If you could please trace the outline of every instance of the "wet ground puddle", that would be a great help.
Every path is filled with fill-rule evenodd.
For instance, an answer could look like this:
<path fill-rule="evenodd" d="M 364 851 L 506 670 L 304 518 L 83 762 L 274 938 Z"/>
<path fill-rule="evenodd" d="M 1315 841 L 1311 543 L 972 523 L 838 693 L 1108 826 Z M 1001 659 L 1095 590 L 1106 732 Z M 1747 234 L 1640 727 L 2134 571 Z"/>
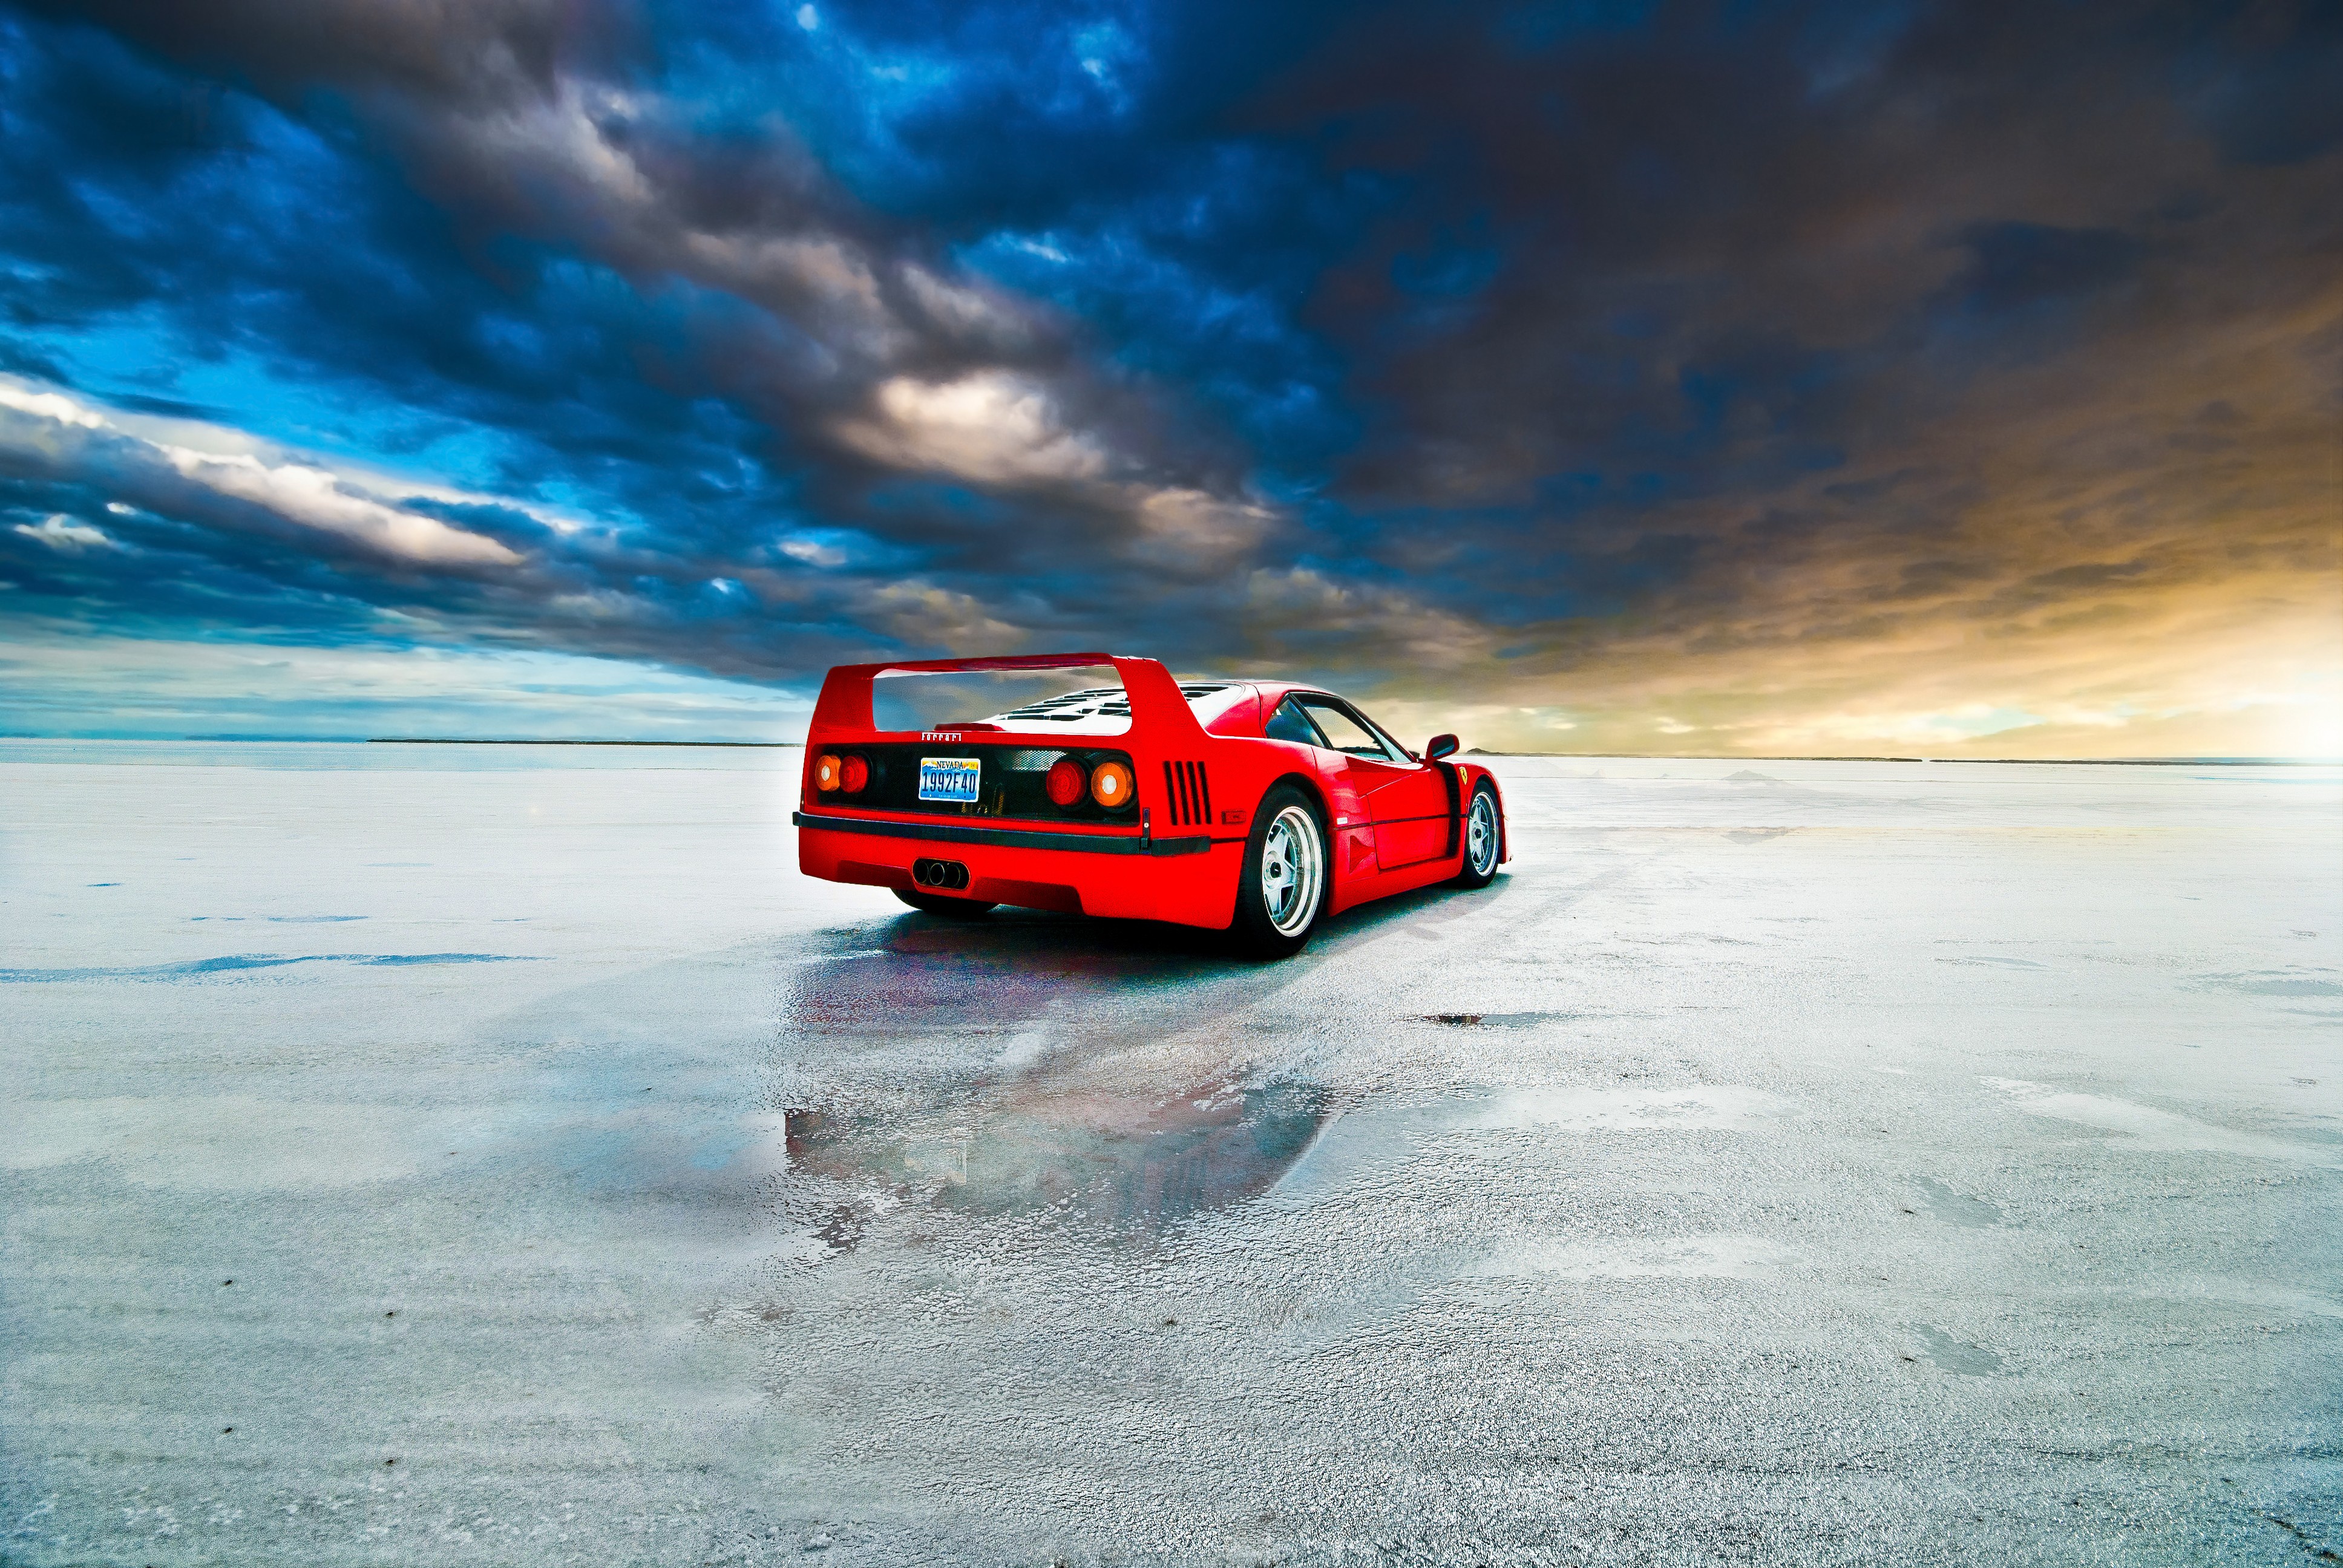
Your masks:
<path fill-rule="evenodd" d="M 1041 1091 L 979 1111 L 960 1123 L 907 1129 L 878 1117 L 791 1110 L 785 1119 L 790 1171 L 881 1189 L 898 1197 L 983 1216 L 1052 1209 L 1089 1226 L 1115 1232 L 1151 1233 L 1197 1212 L 1250 1198 L 1272 1186 L 1303 1153 L 1327 1116 L 1326 1096 L 1313 1086 L 1282 1084 L 1264 1087 L 1224 1087 L 1167 1100 L 1094 1091 Z"/>
<path fill-rule="evenodd" d="M 1301 1156 L 1332 1111 L 1323 1091 L 1302 1082 L 1265 1081 L 1237 1068 L 1209 1040 L 1232 989 L 1257 994 L 1265 976 L 1198 949 L 1192 934 L 1011 916 L 954 930 L 915 918 L 831 935 L 830 950 L 797 965 L 784 982 L 780 1021 L 786 1065 L 775 1082 L 791 1178 L 842 1186 L 866 1204 L 907 1201 L 980 1216 L 1052 1212 L 1088 1230 L 1150 1235 L 1199 1212 L 1247 1199 L 1271 1187 Z M 1154 1047 L 1182 1037 L 1206 1041 L 1171 1074 Z"/>

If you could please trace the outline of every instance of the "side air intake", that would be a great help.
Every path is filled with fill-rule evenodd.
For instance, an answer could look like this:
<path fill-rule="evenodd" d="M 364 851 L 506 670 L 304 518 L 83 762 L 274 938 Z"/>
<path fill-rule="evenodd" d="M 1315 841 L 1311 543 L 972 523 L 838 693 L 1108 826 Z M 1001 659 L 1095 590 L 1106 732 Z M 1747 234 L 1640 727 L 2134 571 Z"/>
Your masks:
<path fill-rule="evenodd" d="M 1201 762 L 1164 762 L 1166 804 L 1173 826 L 1210 826 L 1213 820 L 1206 766 Z"/>

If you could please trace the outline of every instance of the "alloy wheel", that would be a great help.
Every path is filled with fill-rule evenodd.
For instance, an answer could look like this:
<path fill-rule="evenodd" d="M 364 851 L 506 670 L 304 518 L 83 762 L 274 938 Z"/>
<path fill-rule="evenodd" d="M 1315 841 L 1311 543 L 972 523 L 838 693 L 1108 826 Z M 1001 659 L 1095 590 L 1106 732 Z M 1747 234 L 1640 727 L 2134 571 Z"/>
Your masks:
<path fill-rule="evenodd" d="M 1262 897 L 1271 924 L 1283 936 L 1293 937 L 1307 928 L 1315 913 L 1324 874 L 1323 849 L 1315 821 L 1303 807 L 1289 804 L 1272 822 L 1263 847 L 1261 869 Z"/>
<path fill-rule="evenodd" d="M 1467 862 L 1475 876 L 1485 877 L 1493 869 L 1498 846 L 1498 832 L 1494 802 L 1485 791 L 1476 792 L 1467 821 Z"/>

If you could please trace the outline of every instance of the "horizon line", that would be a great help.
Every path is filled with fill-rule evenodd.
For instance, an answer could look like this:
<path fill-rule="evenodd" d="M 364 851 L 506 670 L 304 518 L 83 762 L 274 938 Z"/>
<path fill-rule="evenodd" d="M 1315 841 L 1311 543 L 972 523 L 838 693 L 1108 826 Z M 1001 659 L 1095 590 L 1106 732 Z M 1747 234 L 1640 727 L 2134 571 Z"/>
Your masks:
<path fill-rule="evenodd" d="M 2079 758 L 1935 756 L 1845 753 L 1837 754 L 1661 753 L 1614 751 L 1572 752 L 1493 749 L 1474 747 L 1459 755 L 1540 759 L 1732 761 L 1870 761 L 1932 765 L 1939 763 L 2080 766 L 2230 766 L 2244 767 L 2343 766 L 2343 757 L 2204 755 Z M 536 746 L 708 749 L 803 749 L 805 739 L 772 741 L 530 738 L 494 738 L 269 735 L 246 733 L 166 736 L 76 736 L 0 732 L 0 740 L 44 740 L 52 742 L 492 746 Z"/>

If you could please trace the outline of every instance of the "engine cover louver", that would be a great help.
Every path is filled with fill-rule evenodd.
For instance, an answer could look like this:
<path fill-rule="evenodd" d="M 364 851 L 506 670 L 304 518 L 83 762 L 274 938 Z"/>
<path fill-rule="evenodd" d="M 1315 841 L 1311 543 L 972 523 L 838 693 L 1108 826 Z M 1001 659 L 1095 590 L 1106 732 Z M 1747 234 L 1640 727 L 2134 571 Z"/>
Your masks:
<path fill-rule="evenodd" d="M 1166 804 L 1173 826 L 1208 826 L 1213 821 L 1208 779 L 1203 762 L 1164 762 Z"/>

